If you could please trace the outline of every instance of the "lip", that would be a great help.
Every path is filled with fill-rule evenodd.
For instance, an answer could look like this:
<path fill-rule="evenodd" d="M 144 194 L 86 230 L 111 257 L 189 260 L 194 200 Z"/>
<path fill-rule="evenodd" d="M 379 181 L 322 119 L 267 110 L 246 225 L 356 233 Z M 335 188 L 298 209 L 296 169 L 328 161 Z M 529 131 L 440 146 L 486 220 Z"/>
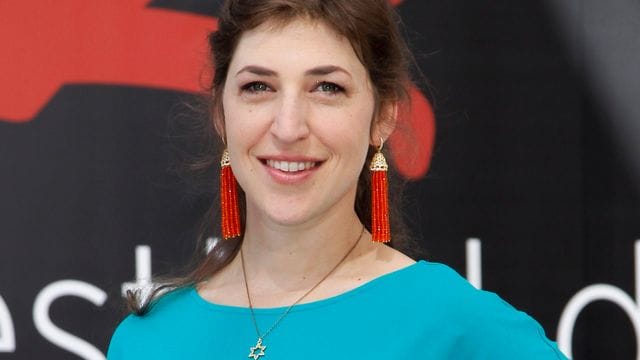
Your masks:
<path fill-rule="evenodd" d="M 258 156 L 259 160 L 264 163 L 267 160 L 283 161 L 292 162 L 313 162 L 320 163 L 324 161 L 323 159 L 312 157 L 305 156 L 289 155 L 267 155 L 263 156 Z"/>
<path fill-rule="evenodd" d="M 279 155 L 275 156 L 264 156 L 258 158 L 266 171 L 273 181 L 279 184 L 288 185 L 295 185 L 303 183 L 306 181 L 323 165 L 324 161 L 317 158 L 302 156 Z M 287 172 L 271 167 L 267 165 L 267 160 L 294 162 L 313 162 L 317 164 L 313 167 L 305 170 L 293 172 Z"/>

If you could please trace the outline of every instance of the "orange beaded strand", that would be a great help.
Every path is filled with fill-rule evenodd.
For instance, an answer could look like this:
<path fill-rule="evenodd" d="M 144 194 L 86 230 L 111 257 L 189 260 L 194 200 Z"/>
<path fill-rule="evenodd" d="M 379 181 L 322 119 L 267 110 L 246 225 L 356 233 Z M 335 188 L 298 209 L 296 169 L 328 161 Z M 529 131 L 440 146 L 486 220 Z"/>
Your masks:
<path fill-rule="evenodd" d="M 237 184 L 230 165 L 230 160 L 228 151 L 226 149 L 223 153 L 221 162 L 220 183 L 221 215 L 221 221 L 222 235 L 224 239 L 229 239 L 240 236 L 240 217 L 237 192 Z"/>
<path fill-rule="evenodd" d="M 370 170 L 372 173 L 372 182 L 371 211 L 372 219 L 371 224 L 372 240 L 375 242 L 387 242 L 391 241 L 389 219 L 388 194 L 388 184 L 387 177 L 388 165 L 381 151 L 382 150 L 383 142 L 381 138 L 381 143 L 379 148 L 372 159 L 370 166 Z"/>

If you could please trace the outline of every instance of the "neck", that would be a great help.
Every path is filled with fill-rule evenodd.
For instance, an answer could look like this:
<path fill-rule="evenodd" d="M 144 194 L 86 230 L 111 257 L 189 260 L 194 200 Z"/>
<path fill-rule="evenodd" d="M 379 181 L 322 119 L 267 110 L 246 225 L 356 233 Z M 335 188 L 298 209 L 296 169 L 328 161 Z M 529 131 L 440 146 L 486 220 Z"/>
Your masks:
<path fill-rule="evenodd" d="M 257 293 L 261 291 L 299 291 L 306 288 L 323 277 L 342 260 L 359 238 L 368 235 L 362 232 L 363 226 L 353 211 L 349 216 L 337 216 L 310 224 L 305 224 L 297 226 L 287 226 L 277 225 L 251 219 L 249 214 L 246 229 L 242 246 L 248 278 L 252 281 L 252 291 Z M 355 248 L 348 258 L 352 258 L 356 253 Z M 350 260 L 346 258 L 342 265 Z M 260 284 L 265 287 L 262 290 Z"/>

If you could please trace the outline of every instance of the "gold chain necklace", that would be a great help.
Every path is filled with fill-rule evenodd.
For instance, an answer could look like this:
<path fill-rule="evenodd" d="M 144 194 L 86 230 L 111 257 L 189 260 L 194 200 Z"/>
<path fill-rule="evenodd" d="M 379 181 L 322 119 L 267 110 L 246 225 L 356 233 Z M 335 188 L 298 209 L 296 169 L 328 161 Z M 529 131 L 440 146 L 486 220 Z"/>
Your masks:
<path fill-rule="evenodd" d="M 256 319 L 249 291 L 242 248 L 240 250 L 242 268 L 246 292 L 252 319 L 257 335 L 257 342 L 255 346 L 250 347 L 250 354 L 247 356 L 256 360 L 265 355 L 266 345 L 263 345 L 263 340 L 289 313 L 291 309 L 316 288 L 338 268 L 354 249 L 361 239 L 365 229 L 364 225 L 357 239 L 349 250 L 337 264 L 318 282 L 300 297 L 283 312 L 282 314 L 264 334 L 260 335 L 260 331 Z"/>

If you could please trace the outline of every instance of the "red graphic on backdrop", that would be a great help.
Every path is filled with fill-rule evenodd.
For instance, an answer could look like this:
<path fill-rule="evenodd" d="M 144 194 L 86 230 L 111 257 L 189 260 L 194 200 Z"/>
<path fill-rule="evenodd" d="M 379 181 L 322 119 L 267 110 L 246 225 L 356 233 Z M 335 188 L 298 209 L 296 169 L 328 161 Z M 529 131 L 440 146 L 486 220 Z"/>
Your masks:
<path fill-rule="evenodd" d="M 64 84 L 109 84 L 161 88 L 189 92 L 200 92 L 202 75 L 206 68 L 207 49 L 206 34 L 218 27 L 216 18 L 163 9 L 146 7 L 148 0 L 110 0 L 106 1 L 62 0 L 25 1 L 5 0 L 0 2 L 0 43 L 4 55 L 0 59 L 0 120 L 16 123 L 30 122 Z M 391 153 L 404 153 L 402 157 L 393 156 L 397 168 L 405 178 L 414 179 L 422 177 L 428 169 L 434 139 L 435 123 L 431 107 L 421 92 L 412 88 L 412 109 L 405 109 L 402 123 L 390 141 Z M 403 0 L 389 0 L 392 5 L 399 5 Z"/>
<path fill-rule="evenodd" d="M 217 27 L 217 22 L 214 18 L 161 9 L 144 7 L 149 0 L 105 0 L 101 1 L 69 0 L 29 1 L 7 0 L 0 2 L 0 39 L 3 55 L 0 61 L 0 119 L 16 122 L 23 122 L 31 120 L 59 89 L 64 83 L 92 83 L 133 85 L 174 89 L 191 92 L 199 90 L 199 77 L 206 58 L 206 34 Z"/>
<path fill-rule="evenodd" d="M 430 104 L 421 91 L 414 86 L 410 88 L 411 102 L 409 107 L 407 103 L 400 109 L 398 125 L 389 140 L 389 144 L 394 165 L 400 174 L 405 178 L 411 180 L 416 180 L 424 176 L 429 168 L 435 136 L 435 118 L 433 110 Z"/>

